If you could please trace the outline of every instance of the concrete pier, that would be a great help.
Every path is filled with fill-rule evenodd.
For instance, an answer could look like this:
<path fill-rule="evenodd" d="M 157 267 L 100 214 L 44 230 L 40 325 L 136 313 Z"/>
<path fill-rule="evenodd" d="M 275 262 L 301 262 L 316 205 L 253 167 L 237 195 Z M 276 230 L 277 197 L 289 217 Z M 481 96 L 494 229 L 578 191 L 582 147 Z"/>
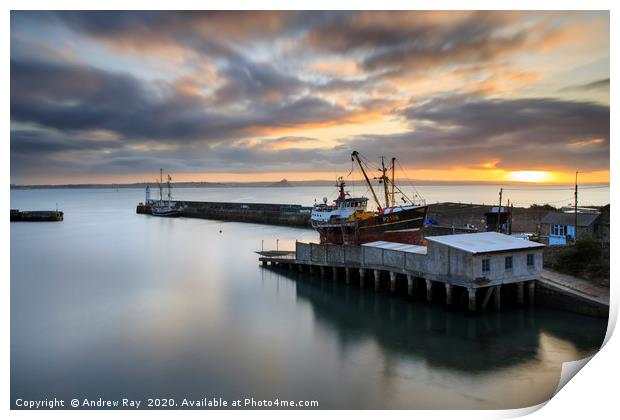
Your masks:
<path fill-rule="evenodd" d="M 254 203 L 222 202 L 176 201 L 172 201 L 172 205 L 180 210 L 182 217 L 193 218 L 232 221 L 239 222 L 256 223 L 287 226 L 304 227 L 311 228 L 309 207 L 293 204 Z M 153 199 L 146 203 L 141 203 L 136 206 L 136 214 L 152 214 L 153 201 Z"/>
<path fill-rule="evenodd" d="M 10 222 L 36 222 L 59 221 L 64 221 L 64 212 L 56 210 L 48 211 L 21 211 L 17 209 L 10 209 Z"/>
<path fill-rule="evenodd" d="M 459 234 L 447 239 L 443 237 L 430 238 L 428 247 L 386 242 L 357 245 L 321 244 L 297 242 L 295 251 L 258 251 L 260 264 L 287 267 L 304 272 L 320 272 L 321 278 L 325 278 L 330 270 L 334 288 L 339 277 L 348 285 L 355 280 L 353 269 L 358 269 L 360 289 L 365 287 L 369 273 L 373 276 L 372 288 L 378 292 L 384 287 L 393 295 L 400 291 L 399 276 L 406 280 L 406 292 L 409 297 L 418 293 L 430 303 L 438 292 L 442 300 L 445 292 L 445 307 L 461 306 L 470 313 L 485 312 L 492 299 L 494 310 L 502 310 L 501 288 L 505 285 L 512 288 L 504 296 L 520 304 L 524 301 L 524 288 L 527 282 L 529 303 L 534 303 L 535 282 L 542 269 L 542 250 L 539 244 L 511 238 L 505 235 L 487 232 L 479 234 L 468 234 L 464 240 L 469 248 L 465 250 L 458 248 L 462 243 L 451 244 Z M 515 265 L 512 270 L 504 270 L 505 249 L 507 241 L 513 248 Z M 534 254 L 534 266 L 526 264 Z M 495 247 L 502 248 L 502 254 L 498 254 Z M 477 299 L 478 290 L 484 294 Z M 385 272 L 386 280 L 381 278 Z M 517 295 L 511 291 L 513 286 Z"/>

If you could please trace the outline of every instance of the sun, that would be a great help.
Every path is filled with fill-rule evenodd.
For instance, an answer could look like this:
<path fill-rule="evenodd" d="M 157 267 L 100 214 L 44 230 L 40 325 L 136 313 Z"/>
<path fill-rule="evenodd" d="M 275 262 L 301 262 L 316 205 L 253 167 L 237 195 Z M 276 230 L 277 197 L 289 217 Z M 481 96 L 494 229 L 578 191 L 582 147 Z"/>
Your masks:
<path fill-rule="evenodd" d="M 510 181 L 525 182 L 531 182 L 535 183 L 548 181 L 552 179 L 551 173 L 546 171 L 512 171 L 508 173 L 508 178 Z"/>

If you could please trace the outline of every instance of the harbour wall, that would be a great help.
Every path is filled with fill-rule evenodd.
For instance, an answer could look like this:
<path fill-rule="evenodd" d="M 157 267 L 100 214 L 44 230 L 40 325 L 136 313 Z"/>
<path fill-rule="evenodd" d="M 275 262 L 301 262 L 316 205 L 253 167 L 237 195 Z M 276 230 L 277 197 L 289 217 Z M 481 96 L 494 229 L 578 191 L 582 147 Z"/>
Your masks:
<path fill-rule="evenodd" d="M 311 228 L 310 218 L 311 207 L 306 207 L 296 204 L 248 203 L 187 201 L 176 201 L 181 209 L 182 216 L 186 217 L 291 226 Z M 463 233 L 472 233 L 486 231 L 484 215 L 491 210 L 492 206 L 448 202 L 428 204 L 428 217 L 439 224 L 425 226 L 423 236 L 433 236 Z M 539 221 L 546 212 L 536 209 L 518 208 L 514 207 L 513 232 L 534 232 Z M 141 214 L 150 214 L 150 209 L 148 205 L 138 204 L 136 211 Z"/>
<path fill-rule="evenodd" d="M 291 204 L 249 203 L 215 202 L 183 201 L 175 201 L 183 217 L 254 223 L 290 226 L 297 227 L 311 227 L 310 220 L 310 208 L 299 205 Z M 140 214 L 151 214 L 150 207 L 147 205 L 141 204 L 137 206 L 136 212 Z"/>
<path fill-rule="evenodd" d="M 601 318 L 609 318 L 609 305 L 603 304 L 599 302 L 579 296 L 578 294 L 565 289 L 555 287 L 547 282 L 539 281 L 536 288 L 536 301 L 541 305 L 574 313 Z"/>
<path fill-rule="evenodd" d="M 64 220 L 64 212 L 56 210 L 50 211 L 22 211 L 15 209 L 11 209 L 10 214 L 10 222 L 41 222 L 56 221 L 60 221 Z"/>

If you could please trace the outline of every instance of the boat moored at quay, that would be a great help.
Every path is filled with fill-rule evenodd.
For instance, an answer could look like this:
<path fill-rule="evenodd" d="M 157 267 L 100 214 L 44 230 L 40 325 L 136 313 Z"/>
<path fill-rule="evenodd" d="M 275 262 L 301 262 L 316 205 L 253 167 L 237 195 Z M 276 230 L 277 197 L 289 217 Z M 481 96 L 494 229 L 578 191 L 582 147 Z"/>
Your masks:
<path fill-rule="evenodd" d="M 361 244 L 376 241 L 386 241 L 413 244 L 419 243 L 422 238 L 422 230 L 426 216 L 427 208 L 426 204 L 414 203 L 395 183 L 394 179 L 396 158 L 392 158 L 391 170 L 392 174 L 390 179 L 383 157 L 379 170 L 382 174 L 376 178 L 383 186 L 384 202 L 380 201 L 374 189 L 366 171 L 367 164 L 363 163 L 358 152 L 354 151 L 351 156 L 353 161 L 357 162 L 370 191 L 377 206 L 374 212 L 367 209 L 369 199 L 365 197 L 352 197 L 345 189 L 345 182 L 341 176 L 337 185 L 339 194 L 332 204 L 327 204 L 327 198 L 323 198 L 323 203 L 317 204 L 313 207 L 311 214 L 311 225 L 320 234 L 320 243 L 345 244 Z M 404 205 L 397 205 L 396 200 L 397 192 L 401 197 Z"/>
<path fill-rule="evenodd" d="M 172 190 L 171 183 L 172 178 L 169 174 L 167 175 L 166 188 L 166 198 L 164 201 L 163 186 L 163 170 L 160 168 L 160 177 L 158 185 L 159 187 L 159 201 L 152 202 L 150 210 L 153 216 L 166 217 L 177 217 L 181 216 L 181 211 L 177 207 L 177 203 L 173 201 L 171 190 Z M 148 203 L 149 199 L 147 198 L 146 202 Z M 148 189 L 147 194 L 148 196 Z"/>

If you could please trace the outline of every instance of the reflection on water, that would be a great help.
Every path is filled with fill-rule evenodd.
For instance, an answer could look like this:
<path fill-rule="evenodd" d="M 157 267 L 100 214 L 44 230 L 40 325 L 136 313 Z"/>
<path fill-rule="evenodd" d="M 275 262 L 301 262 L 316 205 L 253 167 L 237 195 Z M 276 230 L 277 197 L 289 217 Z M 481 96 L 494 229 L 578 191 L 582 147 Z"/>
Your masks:
<path fill-rule="evenodd" d="M 80 191 L 12 191 L 12 207 L 44 208 L 47 201 L 60 201 L 67 218 L 61 223 L 11 225 L 11 398 L 108 398 L 189 397 L 316 399 L 322 408 L 476 408 L 521 407 L 548 399 L 557 385 L 562 362 L 581 358 L 594 353 L 602 341 L 606 325 L 604 321 L 540 308 L 511 310 L 472 318 L 420 302 L 341 285 L 302 274 L 259 267 L 253 250 L 274 245 L 277 238 L 282 248 L 292 248 L 295 240 L 315 240 L 315 233 L 308 230 L 203 220 L 154 218 L 133 213 L 135 203 L 141 199 L 141 191 L 84 190 Z"/>
<path fill-rule="evenodd" d="M 275 282 L 280 282 L 282 277 L 295 281 L 298 300 L 311 302 L 317 323 L 336 335 L 339 345 L 344 353 L 355 353 L 357 348 L 371 344 L 382 353 L 380 366 L 367 365 L 367 369 L 375 369 L 382 382 L 382 392 L 385 406 L 407 408 L 438 408 L 436 392 L 442 392 L 443 407 L 516 407 L 536 404 L 551 396 L 557 385 L 562 361 L 580 359 L 600 345 L 604 331 L 598 320 L 537 308 L 525 308 L 468 317 L 462 313 L 445 311 L 440 308 L 401 297 L 377 294 L 367 289 L 362 290 L 303 274 L 277 270 Z M 421 375 L 431 379 L 428 383 L 414 384 L 403 383 L 402 379 L 417 382 Z M 403 393 L 403 387 L 411 389 Z"/>

